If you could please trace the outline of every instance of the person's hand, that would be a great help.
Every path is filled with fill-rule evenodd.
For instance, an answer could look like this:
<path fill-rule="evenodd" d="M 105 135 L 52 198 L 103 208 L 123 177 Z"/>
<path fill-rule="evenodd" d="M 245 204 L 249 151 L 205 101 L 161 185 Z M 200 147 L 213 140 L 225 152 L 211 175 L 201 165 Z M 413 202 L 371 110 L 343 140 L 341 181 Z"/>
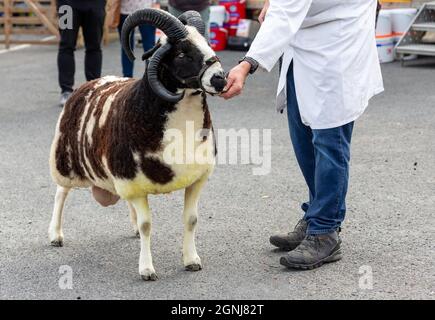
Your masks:
<path fill-rule="evenodd" d="M 232 68 L 228 75 L 227 80 L 227 84 L 223 92 L 220 96 L 227 100 L 234 97 L 238 95 L 242 92 L 247 75 L 248 76 L 251 66 L 248 62 L 244 61 Z"/>
<path fill-rule="evenodd" d="M 153 3 L 152 6 L 152 8 L 157 9 L 161 9 L 161 7 L 160 3 L 156 2 L 158 3 Z"/>
<path fill-rule="evenodd" d="M 270 0 L 266 0 L 262 9 L 259 15 L 258 20 L 260 23 L 261 24 L 263 23 L 268 9 L 270 4 L 269 1 Z"/>

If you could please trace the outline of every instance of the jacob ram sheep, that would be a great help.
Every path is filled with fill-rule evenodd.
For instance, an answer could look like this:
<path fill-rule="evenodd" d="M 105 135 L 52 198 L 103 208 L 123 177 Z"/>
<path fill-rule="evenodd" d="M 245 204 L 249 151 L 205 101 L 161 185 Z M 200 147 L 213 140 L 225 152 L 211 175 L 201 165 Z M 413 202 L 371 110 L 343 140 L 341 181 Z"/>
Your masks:
<path fill-rule="evenodd" d="M 204 37 L 205 25 L 196 11 L 189 11 L 177 18 L 164 11 L 155 9 L 143 9 L 130 15 L 123 26 L 121 39 L 123 48 L 131 60 L 135 58 L 130 47 L 131 31 L 138 25 L 149 24 L 159 28 L 165 34 L 154 48 L 144 54 L 143 60 L 147 60 L 146 70 L 142 79 L 138 80 L 110 76 L 88 82 L 75 91 L 67 102 L 60 116 L 51 149 L 50 160 L 51 175 L 57 186 L 53 213 L 49 229 L 49 238 L 52 245 L 62 247 L 64 238 L 62 228 L 64 202 L 71 188 L 96 188 L 107 194 L 124 199 L 128 202 L 134 230 L 139 233 L 141 245 L 139 263 L 139 273 L 144 280 L 157 280 L 150 247 L 151 215 L 147 198 L 148 194 L 162 194 L 185 188 L 185 195 L 183 219 L 184 223 L 183 259 L 185 268 L 191 271 L 201 270 L 202 266 L 195 245 L 195 230 L 197 222 L 197 207 L 201 190 L 213 169 L 214 161 L 168 162 L 164 155 L 165 148 L 171 143 L 171 148 L 187 157 L 189 150 L 182 144 L 188 140 L 186 122 L 193 124 L 194 132 L 201 132 L 201 138 L 193 141 L 194 149 L 203 148 L 214 160 L 215 150 L 211 119 L 206 100 L 206 93 L 215 94 L 222 92 L 226 84 L 224 72 L 218 59 Z M 185 139 L 175 141 L 168 139 L 167 134 L 172 129 L 178 130 Z"/>

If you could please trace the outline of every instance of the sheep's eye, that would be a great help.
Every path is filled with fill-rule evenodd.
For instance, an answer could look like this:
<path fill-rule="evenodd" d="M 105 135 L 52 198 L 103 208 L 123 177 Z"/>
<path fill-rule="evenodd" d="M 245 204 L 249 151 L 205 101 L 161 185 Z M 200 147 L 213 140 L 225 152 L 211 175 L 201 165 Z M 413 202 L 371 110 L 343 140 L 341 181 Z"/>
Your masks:
<path fill-rule="evenodd" d="M 185 56 L 186 55 L 182 52 L 183 53 L 178 54 L 178 57 L 179 59 L 183 59 Z"/>

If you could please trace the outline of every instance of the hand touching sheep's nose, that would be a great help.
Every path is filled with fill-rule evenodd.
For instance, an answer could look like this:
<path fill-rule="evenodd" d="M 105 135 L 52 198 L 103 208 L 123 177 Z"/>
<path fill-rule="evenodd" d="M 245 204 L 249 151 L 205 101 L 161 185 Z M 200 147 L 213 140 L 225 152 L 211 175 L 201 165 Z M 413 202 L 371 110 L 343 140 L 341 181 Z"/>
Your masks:
<path fill-rule="evenodd" d="M 211 84 L 217 92 L 222 92 L 224 89 L 227 83 L 224 73 L 222 73 L 224 72 L 213 75 L 210 80 L 210 82 Z"/>
<path fill-rule="evenodd" d="M 223 92 L 220 96 L 225 99 L 229 99 L 241 94 L 247 76 L 248 76 L 250 68 L 250 64 L 244 60 L 243 62 L 231 69 L 228 75 L 227 80 L 227 84 Z"/>

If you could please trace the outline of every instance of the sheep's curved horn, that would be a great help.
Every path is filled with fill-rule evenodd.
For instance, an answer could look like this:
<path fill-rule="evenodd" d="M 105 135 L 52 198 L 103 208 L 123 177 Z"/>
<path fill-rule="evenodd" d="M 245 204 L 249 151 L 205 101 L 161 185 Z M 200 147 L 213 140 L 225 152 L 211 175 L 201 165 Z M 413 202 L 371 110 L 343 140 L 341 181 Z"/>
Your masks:
<path fill-rule="evenodd" d="M 187 31 L 182 22 L 172 15 L 162 10 L 147 8 L 135 12 L 128 16 L 123 25 L 121 36 L 121 41 L 123 49 L 132 62 L 135 58 L 130 45 L 130 34 L 135 27 L 144 24 L 148 24 L 156 27 L 164 32 L 167 36 L 169 42 L 175 42 L 186 37 L 187 37 Z"/>
<path fill-rule="evenodd" d="M 195 27 L 201 35 L 205 36 L 206 30 L 206 26 L 199 12 L 193 10 L 189 10 L 180 15 L 178 18 L 182 23 L 186 25 Z"/>
<path fill-rule="evenodd" d="M 143 53 L 142 57 L 142 61 L 144 61 L 150 58 L 157 50 L 157 49 L 161 47 L 161 43 L 157 43 L 155 46 L 148 50 Z"/>
<path fill-rule="evenodd" d="M 156 50 L 156 51 L 152 56 L 149 61 L 147 69 L 147 76 L 148 82 L 150 86 L 154 93 L 164 100 L 170 102 L 175 103 L 179 101 L 184 97 L 184 93 L 179 94 L 173 93 L 164 87 L 158 77 L 159 66 L 161 61 L 171 48 L 173 46 L 168 42 Z"/>

